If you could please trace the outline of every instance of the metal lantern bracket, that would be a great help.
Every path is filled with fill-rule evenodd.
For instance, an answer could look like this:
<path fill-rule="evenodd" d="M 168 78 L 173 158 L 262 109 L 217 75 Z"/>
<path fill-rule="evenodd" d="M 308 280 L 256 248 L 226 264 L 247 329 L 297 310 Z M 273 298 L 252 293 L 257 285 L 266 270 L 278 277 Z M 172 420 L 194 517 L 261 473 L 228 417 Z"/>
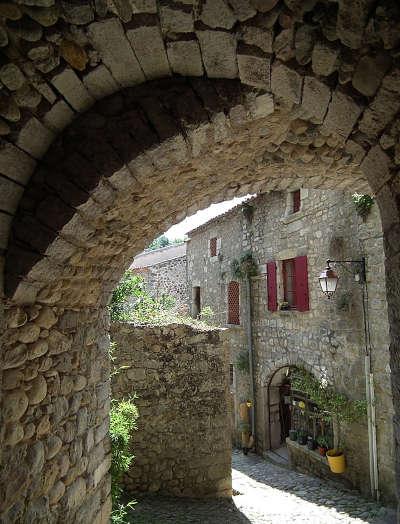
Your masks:
<path fill-rule="evenodd" d="M 345 270 L 349 271 L 346 265 L 349 264 L 356 267 L 358 266 L 358 272 L 359 278 L 358 283 L 362 284 L 366 282 L 366 261 L 364 256 L 359 260 L 327 260 L 327 265 L 329 268 L 331 264 L 335 264 L 339 265 L 345 269 Z"/>

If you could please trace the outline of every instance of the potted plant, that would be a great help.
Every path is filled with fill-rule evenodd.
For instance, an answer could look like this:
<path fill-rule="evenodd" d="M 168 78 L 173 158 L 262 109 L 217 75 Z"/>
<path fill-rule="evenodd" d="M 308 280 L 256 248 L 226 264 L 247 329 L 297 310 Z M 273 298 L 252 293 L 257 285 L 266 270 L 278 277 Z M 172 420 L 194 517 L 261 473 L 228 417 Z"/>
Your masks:
<path fill-rule="evenodd" d="M 307 434 L 305 431 L 301 430 L 299 430 L 297 436 L 297 442 L 302 445 L 306 445 L 307 443 Z"/>
<path fill-rule="evenodd" d="M 308 436 L 307 439 L 307 447 L 309 450 L 313 450 L 315 449 L 317 445 L 315 440 L 312 436 Z"/>
<path fill-rule="evenodd" d="M 328 451 L 329 447 L 327 438 L 323 435 L 321 435 L 317 437 L 317 442 L 319 454 L 322 456 L 325 456 L 327 451 Z"/>
<path fill-rule="evenodd" d="M 280 303 L 280 305 L 279 309 L 282 311 L 286 311 L 290 310 L 290 306 L 288 302 L 284 301 Z"/>
<path fill-rule="evenodd" d="M 296 441 L 297 439 L 297 430 L 293 429 L 290 429 L 289 432 L 289 437 L 291 441 Z"/>
<path fill-rule="evenodd" d="M 329 466 L 332 472 L 337 473 L 343 473 L 346 468 L 345 458 L 340 439 L 341 434 L 340 427 L 342 423 L 351 423 L 366 415 L 366 402 L 357 400 L 355 401 L 349 399 L 344 395 L 335 391 L 333 387 L 324 382 L 320 381 L 304 369 L 298 368 L 292 375 L 292 387 L 304 393 L 316 404 L 326 420 L 332 422 L 333 432 L 333 448 L 328 450 L 326 454 Z"/>

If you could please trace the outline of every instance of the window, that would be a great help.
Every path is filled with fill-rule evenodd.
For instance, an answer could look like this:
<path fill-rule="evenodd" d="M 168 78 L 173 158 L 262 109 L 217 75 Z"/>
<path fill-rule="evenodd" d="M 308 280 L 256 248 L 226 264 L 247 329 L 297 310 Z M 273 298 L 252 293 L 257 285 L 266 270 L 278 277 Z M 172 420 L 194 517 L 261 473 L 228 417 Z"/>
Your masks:
<path fill-rule="evenodd" d="M 230 386 L 233 386 L 234 382 L 234 365 L 232 364 L 230 364 L 229 368 L 230 382 Z"/>
<path fill-rule="evenodd" d="M 309 310 L 308 270 L 306 256 L 301 256 L 294 258 L 281 261 L 281 276 L 279 279 L 279 294 L 280 302 L 287 302 L 290 309 L 295 309 L 302 312 Z M 268 311 L 276 311 L 278 308 L 278 289 L 277 268 L 275 260 L 267 263 L 267 277 Z"/>
<path fill-rule="evenodd" d="M 210 253 L 210 257 L 215 257 L 217 254 L 217 239 L 218 238 L 214 237 L 210 239 L 209 244 Z"/>
<path fill-rule="evenodd" d="M 301 192 L 299 188 L 298 190 L 294 191 L 291 193 L 292 203 L 292 213 L 296 213 L 296 212 L 300 211 L 301 205 Z"/>
<path fill-rule="evenodd" d="M 240 307 L 239 302 L 240 288 L 239 283 L 235 281 L 231 281 L 228 285 L 228 324 L 233 324 L 240 325 Z"/>
<path fill-rule="evenodd" d="M 198 285 L 193 287 L 192 296 L 192 314 L 193 318 L 197 318 L 200 314 L 201 310 L 201 289 Z"/>
<path fill-rule="evenodd" d="M 283 291 L 283 297 L 284 301 L 288 303 L 291 309 L 294 309 L 296 306 L 296 295 L 295 272 L 295 263 L 294 259 L 290 259 L 282 261 L 282 269 Z"/>

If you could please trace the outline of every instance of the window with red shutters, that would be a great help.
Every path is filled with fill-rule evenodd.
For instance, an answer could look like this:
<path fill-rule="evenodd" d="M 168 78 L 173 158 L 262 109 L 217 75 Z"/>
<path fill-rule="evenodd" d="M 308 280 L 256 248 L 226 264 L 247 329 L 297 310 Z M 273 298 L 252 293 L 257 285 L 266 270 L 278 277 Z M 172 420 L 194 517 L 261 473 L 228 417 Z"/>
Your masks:
<path fill-rule="evenodd" d="M 292 213 L 296 213 L 296 212 L 300 211 L 301 203 L 301 195 L 300 188 L 299 190 L 293 191 L 292 194 Z"/>
<path fill-rule="evenodd" d="M 283 297 L 284 301 L 288 303 L 291 309 L 295 309 L 302 312 L 309 310 L 308 270 L 307 261 L 307 256 L 300 256 L 295 258 L 282 261 L 282 271 Z"/>
<path fill-rule="evenodd" d="M 303 312 L 309 310 L 309 299 L 308 276 L 308 264 L 306 256 L 299 256 L 294 259 L 295 285 L 296 305 L 296 309 Z"/>
<path fill-rule="evenodd" d="M 275 261 L 271 261 L 267 263 L 267 282 L 268 304 L 268 311 L 277 311 L 277 282 L 276 269 L 276 265 Z"/>
<path fill-rule="evenodd" d="M 235 281 L 231 281 L 228 285 L 228 324 L 233 324 L 240 325 L 240 303 L 239 299 L 240 293 L 240 288 L 239 283 Z"/>
<path fill-rule="evenodd" d="M 210 253 L 210 257 L 215 257 L 217 254 L 217 239 L 218 238 L 214 237 L 210 239 L 209 244 Z"/>
<path fill-rule="evenodd" d="M 284 301 L 288 303 L 291 309 L 295 309 L 297 304 L 296 299 L 296 289 L 295 266 L 295 259 L 282 260 L 282 274 L 284 297 Z"/>

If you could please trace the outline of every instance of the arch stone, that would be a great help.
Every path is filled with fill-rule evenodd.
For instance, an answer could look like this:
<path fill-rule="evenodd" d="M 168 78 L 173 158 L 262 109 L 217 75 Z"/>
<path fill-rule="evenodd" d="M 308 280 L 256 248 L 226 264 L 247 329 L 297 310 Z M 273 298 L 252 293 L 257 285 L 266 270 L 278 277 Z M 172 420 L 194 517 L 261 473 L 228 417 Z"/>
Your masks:
<path fill-rule="evenodd" d="M 48 512 L 52 520 L 107 522 L 109 510 L 107 455 L 108 370 L 106 365 L 107 319 L 103 309 L 111 290 L 132 256 L 172 223 L 214 201 L 261 190 L 303 187 L 348 189 L 376 194 L 384 230 L 391 345 L 391 369 L 395 407 L 396 461 L 400 473 L 399 435 L 400 378 L 399 149 L 400 72 L 398 62 L 400 6 L 383 0 L 301 2 L 296 0 L 265 2 L 245 0 L 191 2 L 157 1 L 74 2 L 22 0 L 0 7 L 0 43 L 6 59 L 0 69 L 0 252 L 6 296 L 2 360 L 2 416 L 9 417 L 0 434 L 4 465 L 0 482 L 0 509 L 10 522 L 32 522 Z M 63 442 L 59 456 L 49 454 L 49 429 Z M 44 349 L 46 340 L 49 353 L 29 359 Z M 46 327 L 42 315 L 56 319 Z M 40 400 L 46 387 L 49 395 Z"/>

